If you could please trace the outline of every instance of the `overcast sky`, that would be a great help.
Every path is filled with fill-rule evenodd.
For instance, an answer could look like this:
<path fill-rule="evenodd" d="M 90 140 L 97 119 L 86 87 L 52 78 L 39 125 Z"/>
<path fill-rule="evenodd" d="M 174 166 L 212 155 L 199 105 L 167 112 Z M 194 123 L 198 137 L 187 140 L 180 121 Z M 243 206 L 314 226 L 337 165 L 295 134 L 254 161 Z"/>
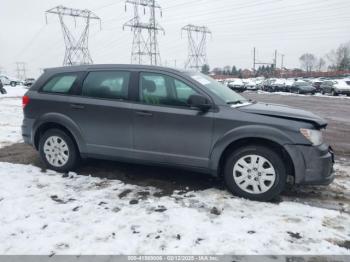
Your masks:
<path fill-rule="evenodd" d="M 208 38 L 207 49 L 207 58 L 211 68 L 219 66 L 234 65 L 243 68 L 252 68 L 252 52 L 254 45 L 257 49 L 257 59 L 263 62 L 272 62 L 274 52 L 276 48 L 279 54 L 285 54 L 284 65 L 289 68 L 299 67 L 299 56 L 307 51 L 321 57 L 342 43 L 350 41 L 350 0 L 344 0 L 179 0 L 175 1 L 158 0 L 163 9 L 163 16 L 158 18 L 159 24 L 163 26 L 166 32 L 164 36 L 159 34 L 160 53 L 163 65 L 174 66 L 176 60 L 177 67 L 183 67 L 187 54 L 187 39 L 184 34 L 181 39 L 180 28 L 187 24 L 206 25 L 212 32 L 212 38 Z M 10 75 L 15 76 L 15 61 L 22 61 L 27 63 L 28 72 L 27 76 L 37 76 L 42 68 L 62 65 L 64 54 L 64 42 L 58 18 L 54 15 L 48 16 L 48 24 L 46 24 L 44 14 L 46 10 L 61 4 L 68 7 L 93 10 L 102 20 L 102 30 L 100 31 L 98 23 L 93 22 L 91 26 L 89 47 L 94 63 L 130 63 L 132 36 L 130 29 L 122 30 L 122 24 L 133 17 L 132 8 L 128 7 L 125 13 L 125 1 L 119 0 L 0 0 L 0 67 Z M 68 18 L 67 23 L 74 29 L 72 20 Z M 276 65 L 280 66 L 280 55 Z"/>

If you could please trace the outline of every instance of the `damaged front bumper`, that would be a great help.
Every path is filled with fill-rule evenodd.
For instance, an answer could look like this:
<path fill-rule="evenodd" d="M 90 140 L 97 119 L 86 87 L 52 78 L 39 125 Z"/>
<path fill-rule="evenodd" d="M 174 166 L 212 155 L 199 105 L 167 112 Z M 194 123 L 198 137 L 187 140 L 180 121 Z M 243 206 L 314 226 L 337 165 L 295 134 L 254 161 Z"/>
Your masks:
<path fill-rule="evenodd" d="M 328 185 L 333 181 L 335 177 L 335 173 L 333 168 L 334 160 L 334 154 L 332 148 L 325 144 L 322 144 L 318 146 L 298 145 L 286 145 L 285 147 L 288 152 L 291 156 L 294 166 L 295 184 L 314 185 Z"/>

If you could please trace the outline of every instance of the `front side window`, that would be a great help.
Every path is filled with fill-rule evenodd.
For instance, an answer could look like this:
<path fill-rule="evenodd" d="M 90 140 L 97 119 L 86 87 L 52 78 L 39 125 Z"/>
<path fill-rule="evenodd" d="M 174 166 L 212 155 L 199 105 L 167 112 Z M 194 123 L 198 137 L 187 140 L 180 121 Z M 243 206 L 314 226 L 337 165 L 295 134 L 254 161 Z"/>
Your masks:
<path fill-rule="evenodd" d="M 72 87 L 74 83 L 77 78 L 77 74 L 61 74 L 63 75 L 59 75 L 55 76 L 48 81 L 44 86 L 42 90 L 45 92 L 54 93 L 68 93 Z"/>
<path fill-rule="evenodd" d="M 84 96 L 100 98 L 111 99 L 127 99 L 128 95 L 128 88 L 129 84 L 130 72 L 120 71 L 100 71 L 96 72 L 90 72 L 84 81 L 82 89 L 82 95 Z"/>
<path fill-rule="evenodd" d="M 188 106 L 188 100 L 190 96 L 194 94 L 198 94 L 194 89 L 183 82 L 170 76 L 154 73 L 140 73 L 140 101 L 146 104 L 157 105 L 183 106 Z"/>

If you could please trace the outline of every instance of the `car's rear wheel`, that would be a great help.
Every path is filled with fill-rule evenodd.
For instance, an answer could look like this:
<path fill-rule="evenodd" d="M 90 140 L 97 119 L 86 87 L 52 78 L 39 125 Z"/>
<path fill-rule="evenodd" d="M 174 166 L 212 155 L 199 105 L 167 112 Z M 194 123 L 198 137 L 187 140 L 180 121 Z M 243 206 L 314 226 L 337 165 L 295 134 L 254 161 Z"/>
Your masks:
<path fill-rule="evenodd" d="M 250 145 L 251 146 L 242 147 L 236 150 L 229 155 L 226 161 L 224 172 L 225 183 L 231 192 L 241 197 L 259 201 L 269 201 L 281 193 L 285 187 L 287 178 L 285 166 L 280 156 L 274 151 L 267 147 Z"/>
<path fill-rule="evenodd" d="M 40 155 L 42 159 L 48 168 L 60 172 L 65 172 L 72 171 L 76 167 L 78 163 L 80 158 L 79 153 L 72 139 L 63 131 L 59 129 L 51 129 L 46 131 L 40 139 L 39 145 L 39 149 Z"/>

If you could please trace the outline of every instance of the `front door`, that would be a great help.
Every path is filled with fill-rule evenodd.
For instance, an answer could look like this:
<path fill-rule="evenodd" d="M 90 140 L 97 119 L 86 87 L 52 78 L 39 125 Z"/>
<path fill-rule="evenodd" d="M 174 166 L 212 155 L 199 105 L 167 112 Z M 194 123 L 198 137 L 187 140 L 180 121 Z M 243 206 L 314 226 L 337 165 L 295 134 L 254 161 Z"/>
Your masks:
<path fill-rule="evenodd" d="M 141 159 L 179 165 L 198 167 L 206 167 L 208 166 L 213 126 L 213 116 L 212 112 L 203 112 L 189 107 L 187 101 L 190 95 L 200 93 L 200 91 L 184 80 L 176 76 L 159 73 L 145 72 L 141 72 L 139 76 L 139 101 L 133 105 L 134 110 L 133 121 L 134 131 L 133 146 L 136 157 Z"/>

